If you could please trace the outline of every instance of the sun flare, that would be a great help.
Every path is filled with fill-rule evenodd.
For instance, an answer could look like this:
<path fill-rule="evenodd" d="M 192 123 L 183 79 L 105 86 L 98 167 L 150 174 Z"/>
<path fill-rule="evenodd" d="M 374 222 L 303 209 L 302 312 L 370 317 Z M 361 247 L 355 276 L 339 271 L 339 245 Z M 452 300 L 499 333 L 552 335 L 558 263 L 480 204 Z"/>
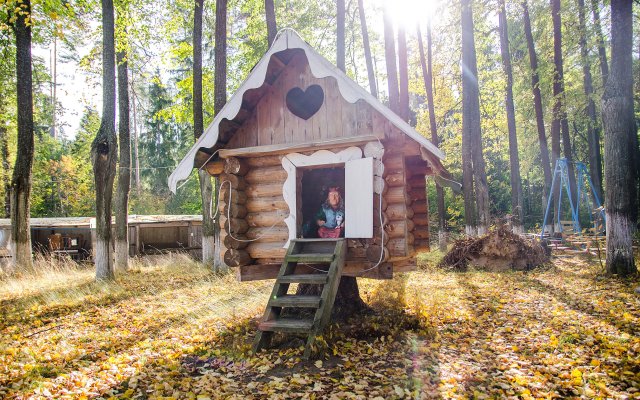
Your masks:
<path fill-rule="evenodd" d="M 413 27 L 417 24 L 433 18 L 437 10 L 438 6 L 439 0 L 385 0 L 385 6 L 389 11 L 395 26 Z"/>

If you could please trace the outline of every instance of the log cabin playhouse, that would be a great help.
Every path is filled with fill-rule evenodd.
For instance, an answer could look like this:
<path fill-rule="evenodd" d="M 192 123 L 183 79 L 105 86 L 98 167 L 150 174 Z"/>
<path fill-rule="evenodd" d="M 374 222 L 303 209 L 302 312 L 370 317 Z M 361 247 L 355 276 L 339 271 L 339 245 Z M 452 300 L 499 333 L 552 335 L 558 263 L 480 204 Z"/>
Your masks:
<path fill-rule="evenodd" d="M 169 186 L 173 192 L 180 181 L 187 179 L 194 168 L 203 168 L 220 180 L 219 204 L 222 247 L 220 251 L 226 264 L 235 268 L 241 281 L 277 278 L 256 343 L 256 350 L 265 343 L 262 331 L 309 332 L 307 356 L 316 333 L 328 322 L 340 275 L 390 280 L 394 272 L 414 271 L 416 252 L 429 250 L 428 209 L 426 195 L 426 176 L 445 172 L 440 161 L 444 156 L 442 152 L 389 109 L 316 52 L 292 30 L 286 29 L 280 32 L 273 44 L 169 178 Z M 303 239 L 303 232 L 323 202 L 329 186 L 338 187 L 344 201 L 344 239 Z M 282 307 L 317 307 L 316 318 L 308 321 L 278 319 Z M 290 283 L 316 283 L 326 285 L 319 297 L 286 295 Z"/>

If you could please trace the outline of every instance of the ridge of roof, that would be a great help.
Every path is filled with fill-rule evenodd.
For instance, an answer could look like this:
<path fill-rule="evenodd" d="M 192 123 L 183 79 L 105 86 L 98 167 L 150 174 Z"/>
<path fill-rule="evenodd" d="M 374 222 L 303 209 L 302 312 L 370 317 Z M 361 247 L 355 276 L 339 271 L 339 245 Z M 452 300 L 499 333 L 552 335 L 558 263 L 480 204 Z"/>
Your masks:
<path fill-rule="evenodd" d="M 345 100 L 352 103 L 362 99 L 379 112 L 395 126 L 408 136 L 415 140 L 427 150 L 439 159 L 444 159 L 444 153 L 377 99 L 322 56 L 299 36 L 297 32 L 290 28 L 285 28 L 279 32 L 270 48 L 262 57 L 242 84 L 216 116 L 212 122 L 184 157 L 169 177 L 168 184 L 171 191 L 175 193 L 179 182 L 188 178 L 194 168 L 195 157 L 200 148 L 210 148 L 216 145 L 219 137 L 219 125 L 222 120 L 235 118 L 239 112 L 241 107 L 244 93 L 248 90 L 258 88 L 263 84 L 266 77 L 267 69 L 272 55 L 288 49 L 302 49 L 305 53 L 313 76 L 320 79 L 329 76 L 334 77 L 337 81 L 339 91 Z"/>

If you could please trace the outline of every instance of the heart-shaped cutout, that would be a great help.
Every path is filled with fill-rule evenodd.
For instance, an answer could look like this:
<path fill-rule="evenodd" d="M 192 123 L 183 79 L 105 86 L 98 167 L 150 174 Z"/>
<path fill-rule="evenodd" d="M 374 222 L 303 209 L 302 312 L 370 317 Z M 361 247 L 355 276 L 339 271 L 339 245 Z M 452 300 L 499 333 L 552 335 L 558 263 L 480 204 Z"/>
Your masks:
<path fill-rule="evenodd" d="M 324 99 L 324 93 L 322 88 L 318 85 L 312 85 L 303 91 L 300 87 L 295 87 L 288 91 L 286 98 L 286 104 L 288 109 L 295 115 L 305 120 L 307 120 L 315 114 L 319 110 L 323 103 Z"/>

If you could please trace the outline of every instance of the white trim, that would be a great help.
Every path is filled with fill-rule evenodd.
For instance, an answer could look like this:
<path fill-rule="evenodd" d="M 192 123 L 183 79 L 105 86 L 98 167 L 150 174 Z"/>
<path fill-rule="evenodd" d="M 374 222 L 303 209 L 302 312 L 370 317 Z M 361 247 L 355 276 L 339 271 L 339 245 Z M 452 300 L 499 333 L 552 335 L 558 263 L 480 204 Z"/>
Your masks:
<path fill-rule="evenodd" d="M 296 172 L 297 168 L 320 165 L 342 164 L 348 161 L 362 158 L 363 154 L 361 149 L 357 147 L 350 147 L 336 153 L 326 150 L 320 150 L 308 156 L 298 153 L 291 153 L 282 158 L 282 165 L 287 173 L 287 178 L 283 186 L 283 197 L 289 208 L 290 212 L 285 221 L 289 231 L 289 238 L 283 247 L 288 249 L 289 241 L 296 238 L 297 228 L 297 200 L 296 187 L 297 179 Z"/>
<path fill-rule="evenodd" d="M 175 193 L 178 183 L 188 178 L 193 169 L 196 155 L 200 148 L 211 148 L 216 145 L 219 135 L 219 124 L 224 119 L 234 120 L 240 110 L 244 93 L 248 90 L 260 87 L 264 82 L 268 66 L 272 55 L 287 49 L 301 48 L 306 54 L 312 74 L 318 79 L 331 76 L 337 80 L 339 90 L 344 99 L 349 102 L 354 103 L 358 100 L 363 99 L 392 123 L 396 127 L 420 144 L 439 159 L 444 159 L 444 153 L 393 112 L 327 60 L 320 55 L 309 45 L 292 29 L 283 29 L 277 36 L 268 52 L 263 56 L 247 78 L 214 119 L 203 134 L 185 156 L 168 179 L 168 184 L 171 191 Z"/>

